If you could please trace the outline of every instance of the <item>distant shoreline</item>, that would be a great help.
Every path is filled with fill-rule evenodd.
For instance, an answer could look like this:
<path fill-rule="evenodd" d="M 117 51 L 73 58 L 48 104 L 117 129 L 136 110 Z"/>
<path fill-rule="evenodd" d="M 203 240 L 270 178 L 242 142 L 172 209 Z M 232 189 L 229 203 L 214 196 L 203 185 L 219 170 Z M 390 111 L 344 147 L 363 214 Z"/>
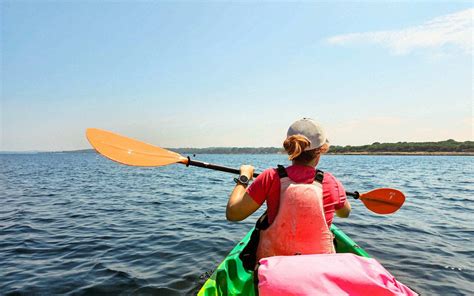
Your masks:
<path fill-rule="evenodd" d="M 333 153 L 329 152 L 331 153 L 327 153 L 327 155 L 368 155 L 391 156 L 389 155 L 396 156 L 474 156 L 474 152 L 355 152 L 337 153 Z"/>
<path fill-rule="evenodd" d="M 328 155 L 385 155 L 418 156 L 424 155 L 431 156 L 474 156 L 474 141 L 468 141 L 460 142 L 450 139 L 449 140 L 436 142 L 408 142 L 386 143 L 376 142 L 370 145 L 352 146 L 348 145 L 344 146 L 331 146 Z M 164 148 L 184 155 L 205 154 L 286 154 L 283 148 L 273 147 L 209 147 L 205 148 Z M 96 151 L 92 149 L 81 149 L 83 150 L 63 151 L 27 151 L 23 152 L 5 151 L 0 151 L 0 154 L 23 154 L 46 153 L 90 153 Z"/>
<path fill-rule="evenodd" d="M 330 152 L 326 154 L 334 156 L 336 155 L 359 156 L 425 156 L 474 156 L 474 152 L 422 152 L 424 151 L 416 152 L 374 152 L 363 151 L 359 152 Z M 0 152 L 0 155 L 19 155 L 48 154 L 66 154 L 93 153 L 96 151 L 92 149 L 85 150 L 60 151 L 56 151 L 20 152 Z M 180 154 L 187 155 L 244 155 L 281 155 L 285 154 L 280 152 L 266 153 L 255 153 L 250 152 L 244 153 L 226 153 L 222 152 L 218 153 L 201 152 L 195 153 L 185 153 L 179 152 Z"/>

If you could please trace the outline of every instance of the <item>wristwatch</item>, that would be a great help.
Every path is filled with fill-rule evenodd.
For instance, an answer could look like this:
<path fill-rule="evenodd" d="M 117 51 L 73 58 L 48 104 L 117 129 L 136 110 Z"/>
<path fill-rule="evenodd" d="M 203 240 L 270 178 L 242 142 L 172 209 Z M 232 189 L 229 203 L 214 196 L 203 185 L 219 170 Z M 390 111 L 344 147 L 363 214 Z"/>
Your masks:
<path fill-rule="evenodd" d="M 244 175 L 240 175 L 238 178 L 234 178 L 234 182 L 238 183 L 236 184 L 241 184 L 245 186 L 248 186 L 249 182 L 249 178 L 248 177 Z"/>

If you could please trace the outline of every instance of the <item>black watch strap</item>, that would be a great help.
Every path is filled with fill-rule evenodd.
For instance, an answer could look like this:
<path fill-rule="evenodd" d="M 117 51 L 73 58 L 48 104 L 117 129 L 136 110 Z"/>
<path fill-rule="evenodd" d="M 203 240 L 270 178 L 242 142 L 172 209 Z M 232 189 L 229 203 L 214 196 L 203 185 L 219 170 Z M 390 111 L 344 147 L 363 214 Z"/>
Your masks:
<path fill-rule="evenodd" d="M 234 178 L 234 182 L 237 184 L 241 184 L 245 186 L 248 186 L 249 182 L 249 178 L 247 176 L 241 175 L 237 178 Z"/>

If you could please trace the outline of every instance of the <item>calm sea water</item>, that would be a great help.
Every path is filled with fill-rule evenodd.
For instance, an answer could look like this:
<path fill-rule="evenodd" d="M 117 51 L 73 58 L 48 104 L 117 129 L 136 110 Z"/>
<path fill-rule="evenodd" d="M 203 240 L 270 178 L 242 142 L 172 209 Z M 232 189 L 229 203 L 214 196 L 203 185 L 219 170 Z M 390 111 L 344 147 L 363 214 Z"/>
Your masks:
<path fill-rule="evenodd" d="M 127 294 L 182 295 L 196 294 L 205 279 L 205 273 L 214 269 L 230 250 L 250 229 L 258 215 L 254 215 L 245 222 L 233 223 L 225 221 L 225 208 L 228 195 L 233 187 L 232 175 L 179 165 L 157 168 L 141 168 L 122 166 L 93 153 L 73 154 L 44 154 L 0 155 L 0 294 Z M 379 187 L 393 187 L 402 190 L 407 196 L 406 202 L 400 211 L 392 215 L 382 216 L 371 213 L 359 201 L 352 201 L 353 211 L 349 219 L 335 219 L 335 223 L 379 261 L 400 280 L 426 295 L 472 295 L 474 278 L 474 188 L 473 183 L 474 157 L 386 156 L 325 156 L 319 168 L 331 172 L 343 182 L 348 190 L 366 191 Z M 253 164 L 258 170 L 286 163 L 285 157 L 280 155 L 200 155 L 195 159 L 236 167 L 243 163 Z"/>

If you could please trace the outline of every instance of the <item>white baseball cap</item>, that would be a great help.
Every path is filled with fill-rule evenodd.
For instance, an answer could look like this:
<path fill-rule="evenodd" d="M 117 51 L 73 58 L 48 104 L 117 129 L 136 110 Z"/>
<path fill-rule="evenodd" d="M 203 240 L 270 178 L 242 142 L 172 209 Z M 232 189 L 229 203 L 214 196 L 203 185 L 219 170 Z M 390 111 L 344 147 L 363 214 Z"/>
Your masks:
<path fill-rule="evenodd" d="M 312 119 L 308 118 L 303 118 L 293 123 L 289 128 L 287 133 L 287 137 L 295 135 L 301 135 L 306 137 L 310 142 L 310 146 L 305 148 L 305 151 L 319 148 L 324 144 L 329 142 L 323 129 L 321 125 L 316 122 Z"/>

